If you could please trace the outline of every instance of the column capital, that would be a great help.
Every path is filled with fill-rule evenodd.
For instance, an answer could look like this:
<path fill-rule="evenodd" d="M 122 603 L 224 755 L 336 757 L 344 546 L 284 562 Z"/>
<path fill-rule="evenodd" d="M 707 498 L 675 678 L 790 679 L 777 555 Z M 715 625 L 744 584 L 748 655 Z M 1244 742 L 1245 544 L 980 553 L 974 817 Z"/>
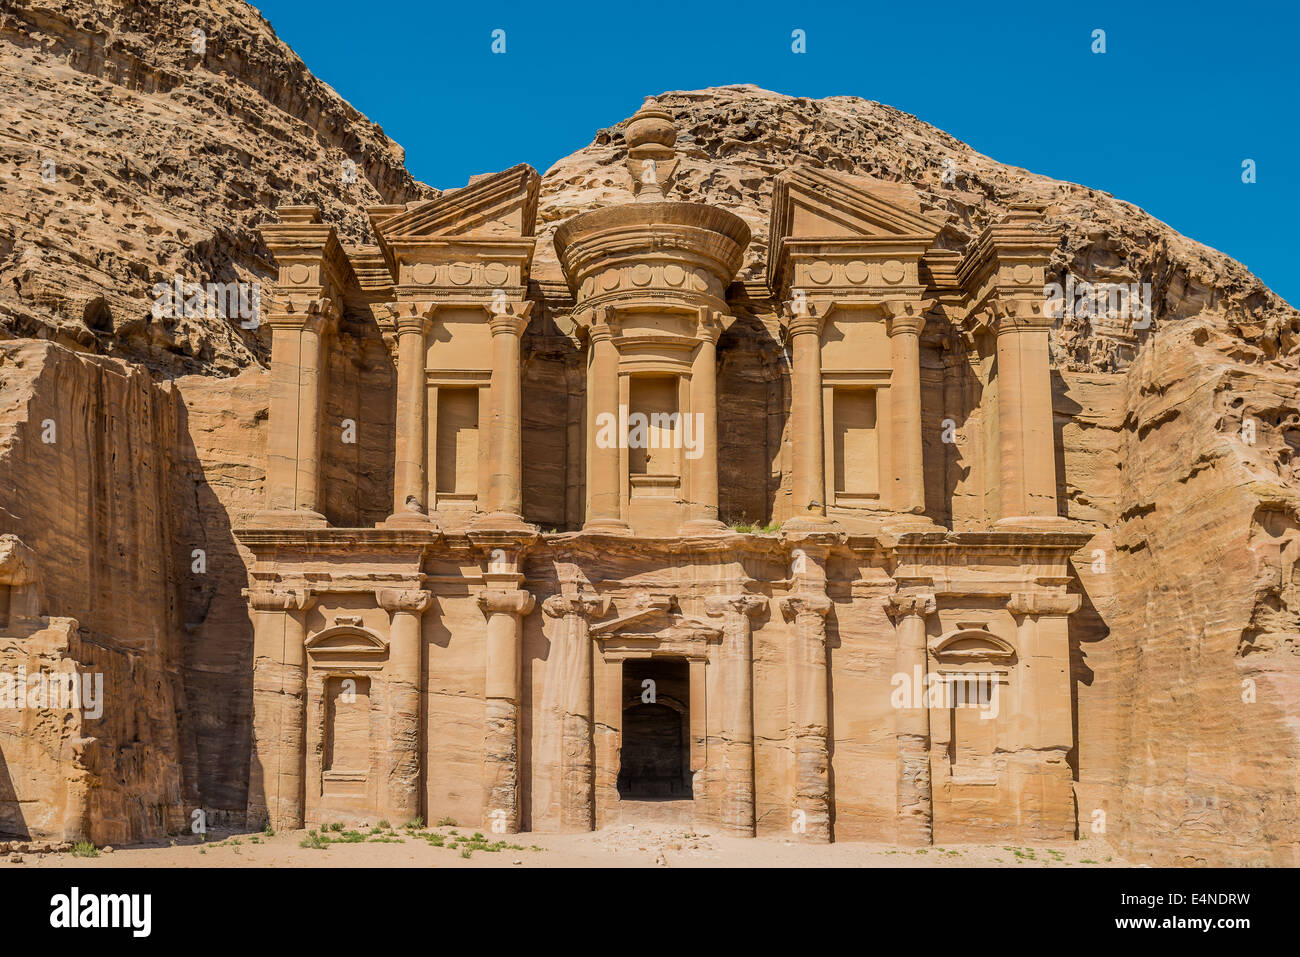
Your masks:
<path fill-rule="evenodd" d="M 705 601 L 705 608 L 708 615 L 715 617 L 720 617 L 730 612 L 744 616 L 750 617 L 768 606 L 768 600 L 765 596 L 752 594 L 739 594 L 735 595 L 709 596 Z"/>
<path fill-rule="evenodd" d="M 396 301 L 393 305 L 393 319 L 398 335 L 413 333 L 425 334 L 438 308 L 436 302 L 421 300 Z"/>
<path fill-rule="evenodd" d="M 829 598 L 824 595 L 812 593 L 802 593 L 783 597 L 778 601 L 786 620 L 792 620 L 809 615 L 815 615 L 821 618 L 825 618 L 831 609 L 832 603 Z"/>
<path fill-rule="evenodd" d="M 253 588 L 245 589 L 243 593 L 253 608 L 259 611 L 305 611 L 314 606 L 317 597 L 310 588 L 299 588 L 261 589 Z"/>
<path fill-rule="evenodd" d="M 607 317 L 602 316 L 597 318 L 589 328 L 589 339 L 592 344 L 603 341 L 612 341 L 616 334 L 614 327 Z"/>
<path fill-rule="evenodd" d="M 521 337 L 528 324 L 527 314 L 519 315 L 507 313 L 490 313 L 490 317 L 488 322 L 490 333 L 493 337 L 501 335 L 511 335 L 517 338 Z M 527 305 L 532 306 L 531 302 Z"/>
<path fill-rule="evenodd" d="M 934 306 L 936 300 L 895 299 L 882 301 L 882 306 L 888 319 L 888 336 L 904 334 L 920 336 L 926 324 L 925 314 Z"/>
<path fill-rule="evenodd" d="M 937 606 L 935 594 L 927 592 L 908 592 L 890 595 L 885 600 L 888 608 L 893 616 L 897 618 L 918 617 L 923 619 L 936 612 Z"/>
<path fill-rule="evenodd" d="M 609 606 L 609 599 L 605 597 L 557 594 L 551 596 L 543 601 L 542 608 L 545 614 L 551 617 L 582 617 L 588 619 L 606 614 Z"/>
<path fill-rule="evenodd" d="M 375 593 L 378 604 L 391 614 L 401 611 L 421 614 L 431 607 L 433 595 L 430 591 L 418 589 L 385 588 L 377 589 Z"/>
<path fill-rule="evenodd" d="M 530 593 L 523 590 L 504 591 L 490 590 L 479 595 L 476 600 L 478 605 L 485 614 L 504 613 L 523 616 L 528 614 L 535 608 L 535 597 Z"/>
<path fill-rule="evenodd" d="M 696 326 L 696 337 L 702 340 L 706 340 L 716 343 L 720 337 L 722 329 L 722 314 L 708 306 L 700 306 Z"/>
<path fill-rule="evenodd" d="M 1067 616 L 1077 611 L 1081 605 L 1081 596 L 1072 594 L 1055 594 L 1036 592 L 1020 592 L 1012 594 L 1007 603 L 1007 609 L 1014 615 L 1051 616 Z"/>
<path fill-rule="evenodd" d="M 995 326 L 996 333 L 1000 336 L 1005 333 L 1015 334 L 1034 329 L 1049 329 L 1055 320 L 1048 313 L 1046 301 L 1034 298 L 1014 298 L 1006 299 L 996 298 L 988 301 L 987 308 Z"/>
<path fill-rule="evenodd" d="M 336 322 L 341 317 L 342 311 L 341 304 L 327 296 L 309 297 L 287 296 L 279 304 L 280 308 L 270 312 L 265 321 L 272 330 L 284 330 L 295 331 L 306 329 L 317 331 Z"/>
<path fill-rule="evenodd" d="M 787 317 L 785 324 L 788 335 L 792 338 L 799 335 L 810 334 L 820 335 L 825 321 L 825 315 L 815 315 L 809 312 L 797 314 L 789 310 L 793 303 L 786 303 L 787 311 Z"/>

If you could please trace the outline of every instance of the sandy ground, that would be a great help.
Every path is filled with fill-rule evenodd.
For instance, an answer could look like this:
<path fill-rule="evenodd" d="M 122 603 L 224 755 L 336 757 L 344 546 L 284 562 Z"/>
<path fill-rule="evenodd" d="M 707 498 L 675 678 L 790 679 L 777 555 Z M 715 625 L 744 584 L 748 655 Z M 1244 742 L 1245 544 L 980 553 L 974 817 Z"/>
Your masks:
<path fill-rule="evenodd" d="M 684 825 L 639 824 L 614 826 L 591 834 L 486 835 L 476 842 L 474 828 L 443 826 L 412 832 L 402 829 L 372 833 L 370 828 L 351 834 L 352 843 L 342 843 L 345 833 L 327 832 L 333 841 L 322 849 L 302 847 L 308 831 L 283 832 L 270 837 L 254 832 L 215 832 L 202 842 L 195 838 L 178 839 L 171 845 L 100 850 L 96 857 L 53 854 L 0 857 L 0 868 L 119 867 L 503 867 L 923 867 L 947 866 L 1014 867 L 1127 867 L 1103 841 L 1087 841 L 1035 846 L 955 844 L 918 849 L 902 849 L 883 844 L 844 843 L 813 845 L 763 838 L 747 840 Z M 501 841 L 509 845 L 492 852 L 483 846 Z"/>

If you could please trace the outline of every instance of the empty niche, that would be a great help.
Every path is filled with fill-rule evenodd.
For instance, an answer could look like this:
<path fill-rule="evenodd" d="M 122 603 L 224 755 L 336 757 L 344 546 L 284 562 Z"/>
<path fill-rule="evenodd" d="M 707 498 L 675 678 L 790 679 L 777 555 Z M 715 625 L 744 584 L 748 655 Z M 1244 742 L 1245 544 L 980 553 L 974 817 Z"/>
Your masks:
<path fill-rule="evenodd" d="M 479 388 L 439 388 L 437 394 L 436 490 L 440 495 L 473 496 L 477 490 L 479 451 Z"/>
<path fill-rule="evenodd" d="M 366 677 L 334 676 L 327 679 L 325 694 L 327 708 L 323 762 L 323 771 L 335 774 L 364 774 L 369 767 L 370 737 L 370 679 Z"/>
<path fill-rule="evenodd" d="M 874 389 L 854 388 L 836 388 L 833 397 L 834 485 L 836 493 L 851 499 L 856 496 L 874 497 L 879 493 L 879 460 L 876 393 Z"/>
<path fill-rule="evenodd" d="M 678 380 L 676 376 L 632 376 L 629 386 L 629 402 L 628 469 L 631 474 L 662 475 L 678 475 L 676 448 L 678 444 Z"/>

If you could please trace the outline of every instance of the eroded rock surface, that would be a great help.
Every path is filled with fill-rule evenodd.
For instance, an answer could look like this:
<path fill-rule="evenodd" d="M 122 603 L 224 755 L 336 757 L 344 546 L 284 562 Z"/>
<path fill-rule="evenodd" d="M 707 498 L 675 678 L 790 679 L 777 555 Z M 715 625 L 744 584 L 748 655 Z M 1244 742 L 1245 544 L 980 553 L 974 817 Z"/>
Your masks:
<path fill-rule="evenodd" d="M 175 828 L 195 806 L 238 819 L 247 803 L 252 635 L 241 596 L 248 570 L 230 530 L 263 505 L 268 379 L 264 335 L 217 317 L 155 321 L 149 314 L 151 285 L 171 278 L 266 279 L 272 266 L 254 231 L 277 204 L 318 203 L 350 244 L 371 242 L 362 207 L 434 195 L 405 172 L 401 149 L 312 75 L 249 7 L 235 3 L 113 5 L 69 0 L 7 4 L 0 13 L 0 177 L 0 327 L 17 338 L 0 355 L 0 530 L 17 535 L 38 557 L 48 624 L 0 647 L 7 667 L 23 657 L 99 668 L 135 697 L 98 727 L 3 725 L 0 740 L 6 763 L 28 783 L 50 774 L 94 780 L 96 832 L 56 810 L 26 822 L 44 833 L 123 842 Z M 1299 315 L 1240 265 L 1107 194 L 1000 164 L 907 114 L 850 96 L 811 100 L 734 87 L 660 96 L 679 129 L 681 198 L 728 207 L 753 231 L 741 280 L 762 280 L 773 175 L 799 162 L 912 186 L 930 215 L 948 219 L 939 244 L 957 251 L 1016 202 L 1039 202 L 1064 232 L 1051 269 L 1086 281 L 1152 284 L 1151 328 L 1065 317 L 1053 332 L 1054 388 L 1066 512 L 1097 530 L 1075 561 L 1085 602 L 1072 627 L 1078 718 L 1074 766 L 1080 832 L 1098 822 L 1126 858 L 1166 863 L 1300 863 L 1300 829 L 1295 822 L 1300 698 L 1300 516 L 1294 453 L 1300 442 Z M 560 279 L 550 236 L 559 222 L 626 197 L 622 124 L 553 166 L 543 180 L 536 279 Z M 764 393 L 788 387 L 781 359 L 742 323 L 720 345 L 719 391 L 738 410 L 765 408 Z M 533 430 L 575 430 L 566 402 L 583 388 L 562 336 L 529 336 L 524 389 L 561 400 L 525 406 Z M 723 499 L 729 471 L 770 471 L 769 491 L 729 503 L 733 516 L 766 522 L 787 476 L 785 422 L 771 421 L 763 445 L 724 435 Z M 547 458 L 556 443 L 525 442 L 525 462 L 543 463 L 524 499 L 532 521 L 561 528 L 580 507 L 569 464 Z M 388 477 L 392 463 L 376 450 L 357 467 Z M 58 422 L 59 442 L 41 442 L 44 420 Z M 205 576 L 193 573 L 194 548 L 206 554 Z M 746 321 L 772 325 L 764 303 Z M 194 52 L 192 30 L 204 29 L 205 53 Z M 358 181 L 342 181 L 349 158 Z"/>
<path fill-rule="evenodd" d="M 325 208 L 351 242 L 362 239 L 364 206 L 436 195 L 406 172 L 402 149 L 310 72 L 253 8 L 235 1 L 178 5 L 160 0 L 112 4 L 83 0 L 25 0 L 0 7 L 0 263 L 0 327 L 10 335 L 49 339 L 79 350 L 127 357 L 168 375 L 187 372 L 229 374 L 269 356 L 264 333 L 217 315 L 152 317 L 154 283 L 256 281 L 271 274 L 270 262 L 255 230 L 279 203 L 312 202 Z"/>

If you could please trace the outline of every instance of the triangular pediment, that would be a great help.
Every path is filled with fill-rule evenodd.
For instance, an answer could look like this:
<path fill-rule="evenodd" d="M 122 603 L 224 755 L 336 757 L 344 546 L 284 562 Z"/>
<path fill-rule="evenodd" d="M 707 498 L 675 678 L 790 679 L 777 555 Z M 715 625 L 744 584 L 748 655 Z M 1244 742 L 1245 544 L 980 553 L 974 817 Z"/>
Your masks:
<path fill-rule="evenodd" d="M 773 200 L 771 235 L 773 239 L 896 239 L 935 238 L 943 225 L 923 215 L 916 197 L 907 187 L 870 178 L 801 167 L 784 173 L 777 179 Z"/>
<path fill-rule="evenodd" d="M 530 165 L 521 164 L 504 171 L 475 178 L 465 187 L 445 192 L 437 198 L 409 206 L 404 211 L 375 221 L 375 228 L 383 244 L 421 239 L 456 238 L 525 238 L 534 236 L 540 177 Z"/>

